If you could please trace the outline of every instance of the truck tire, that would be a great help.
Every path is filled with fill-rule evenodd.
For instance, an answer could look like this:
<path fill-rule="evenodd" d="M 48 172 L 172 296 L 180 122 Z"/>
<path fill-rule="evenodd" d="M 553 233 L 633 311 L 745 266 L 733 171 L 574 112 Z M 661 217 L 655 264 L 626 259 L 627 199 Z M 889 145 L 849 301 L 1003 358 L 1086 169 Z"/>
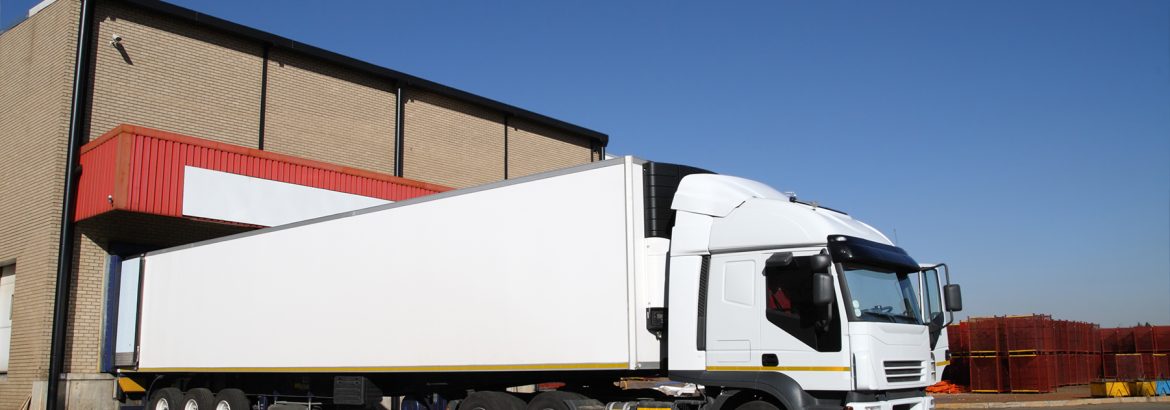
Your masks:
<path fill-rule="evenodd" d="M 228 388 L 219 391 L 215 396 L 215 402 L 213 410 L 250 410 L 251 406 L 250 402 L 244 392 L 238 389 Z"/>
<path fill-rule="evenodd" d="M 524 401 L 508 393 L 491 391 L 479 391 L 471 394 L 459 404 L 458 410 L 526 410 L 526 405 Z"/>
<path fill-rule="evenodd" d="M 179 389 L 172 387 L 166 387 L 153 392 L 150 397 L 147 410 L 181 410 L 184 396 Z"/>
<path fill-rule="evenodd" d="M 215 396 L 209 389 L 203 388 L 195 388 L 190 390 L 184 395 L 183 404 L 181 410 L 213 410 L 215 406 Z"/>
<path fill-rule="evenodd" d="M 775 405 L 766 401 L 760 400 L 754 400 L 742 404 L 738 406 L 735 410 L 779 410 L 779 408 Z"/>
<path fill-rule="evenodd" d="M 537 394 L 527 405 L 527 410 L 570 410 L 569 406 L 564 402 L 567 400 L 588 400 L 586 396 L 577 393 L 562 391 L 548 391 Z"/>

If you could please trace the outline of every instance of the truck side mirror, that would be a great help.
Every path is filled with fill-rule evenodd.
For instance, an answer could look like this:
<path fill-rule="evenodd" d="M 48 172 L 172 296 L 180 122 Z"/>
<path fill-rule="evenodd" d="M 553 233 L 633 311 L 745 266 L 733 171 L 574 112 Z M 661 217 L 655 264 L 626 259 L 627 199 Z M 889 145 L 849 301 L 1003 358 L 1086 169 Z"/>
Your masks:
<path fill-rule="evenodd" d="M 826 306 L 832 304 L 835 299 L 832 275 L 824 272 L 817 272 L 812 275 L 812 303 L 816 306 Z"/>
<path fill-rule="evenodd" d="M 943 289 L 945 297 L 945 307 L 947 311 L 952 312 L 962 311 L 962 300 L 960 286 L 957 284 L 946 284 Z"/>

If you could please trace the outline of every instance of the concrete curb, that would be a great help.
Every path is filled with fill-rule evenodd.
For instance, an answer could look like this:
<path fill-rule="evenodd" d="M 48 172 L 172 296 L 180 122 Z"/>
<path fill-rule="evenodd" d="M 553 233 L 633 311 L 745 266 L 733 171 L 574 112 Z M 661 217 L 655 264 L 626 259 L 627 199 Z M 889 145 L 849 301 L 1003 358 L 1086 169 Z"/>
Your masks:
<path fill-rule="evenodd" d="M 1107 404 L 1136 403 L 1170 403 L 1170 397 L 1163 396 L 1161 397 L 1134 397 L 1112 398 L 1100 398 L 1065 400 L 1035 401 L 997 402 L 963 403 L 936 403 L 936 409 L 974 409 L 1007 408 L 1046 407 L 1056 407 L 1086 405 Z"/>

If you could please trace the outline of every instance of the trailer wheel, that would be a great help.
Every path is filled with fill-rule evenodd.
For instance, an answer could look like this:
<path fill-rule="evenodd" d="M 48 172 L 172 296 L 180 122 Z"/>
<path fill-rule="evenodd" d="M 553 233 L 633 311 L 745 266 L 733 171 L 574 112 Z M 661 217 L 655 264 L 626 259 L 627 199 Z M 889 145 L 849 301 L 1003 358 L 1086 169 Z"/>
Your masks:
<path fill-rule="evenodd" d="M 195 388 L 188 391 L 184 396 L 182 410 L 212 410 L 215 406 L 215 396 L 209 389 L 203 388 Z"/>
<path fill-rule="evenodd" d="M 577 393 L 562 391 L 548 391 L 537 394 L 527 405 L 527 410 L 570 410 L 569 406 L 564 402 L 567 400 L 586 400 L 589 398 Z"/>
<path fill-rule="evenodd" d="M 184 396 L 179 389 L 172 387 L 168 387 L 157 390 L 153 393 L 150 398 L 149 404 L 147 410 L 180 410 L 181 408 Z"/>
<path fill-rule="evenodd" d="M 526 406 L 524 401 L 508 393 L 491 391 L 479 391 L 471 394 L 459 404 L 458 410 L 525 410 Z"/>
<path fill-rule="evenodd" d="M 250 402 L 244 392 L 238 389 L 228 388 L 219 391 L 215 396 L 215 401 L 214 410 L 249 410 L 251 406 Z"/>
<path fill-rule="evenodd" d="M 779 410 L 777 406 L 773 404 L 766 401 L 760 400 L 756 400 L 747 402 L 736 407 L 736 410 Z"/>

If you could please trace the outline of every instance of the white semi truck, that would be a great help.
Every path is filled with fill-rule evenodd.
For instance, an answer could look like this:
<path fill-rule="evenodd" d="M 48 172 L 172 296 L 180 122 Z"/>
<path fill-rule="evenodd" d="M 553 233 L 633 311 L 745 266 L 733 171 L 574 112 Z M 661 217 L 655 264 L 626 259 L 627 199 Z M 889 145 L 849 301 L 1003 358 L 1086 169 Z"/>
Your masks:
<path fill-rule="evenodd" d="M 149 253 L 122 261 L 118 294 L 109 307 L 116 310 L 114 360 L 123 399 L 142 398 L 151 410 L 326 408 L 376 406 L 384 396 L 406 396 L 411 406 L 443 410 L 558 410 L 671 407 L 679 410 L 859 409 L 929 409 L 934 404 L 923 388 L 935 382 L 948 362 L 944 330 L 952 311 L 961 309 L 959 290 L 937 266 L 921 266 L 876 229 L 840 212 L 801 201 L 758 182 L 687 167 L 627 157 L 394 203 Z M 699 395 L 681 398 L 616 388 L 617 381 L 633 378 L 663 378 L 701 386 Z M 558 390 L 526 395 L 506 392 L 509 387 L 551 382 L 563 384 Z"/>

